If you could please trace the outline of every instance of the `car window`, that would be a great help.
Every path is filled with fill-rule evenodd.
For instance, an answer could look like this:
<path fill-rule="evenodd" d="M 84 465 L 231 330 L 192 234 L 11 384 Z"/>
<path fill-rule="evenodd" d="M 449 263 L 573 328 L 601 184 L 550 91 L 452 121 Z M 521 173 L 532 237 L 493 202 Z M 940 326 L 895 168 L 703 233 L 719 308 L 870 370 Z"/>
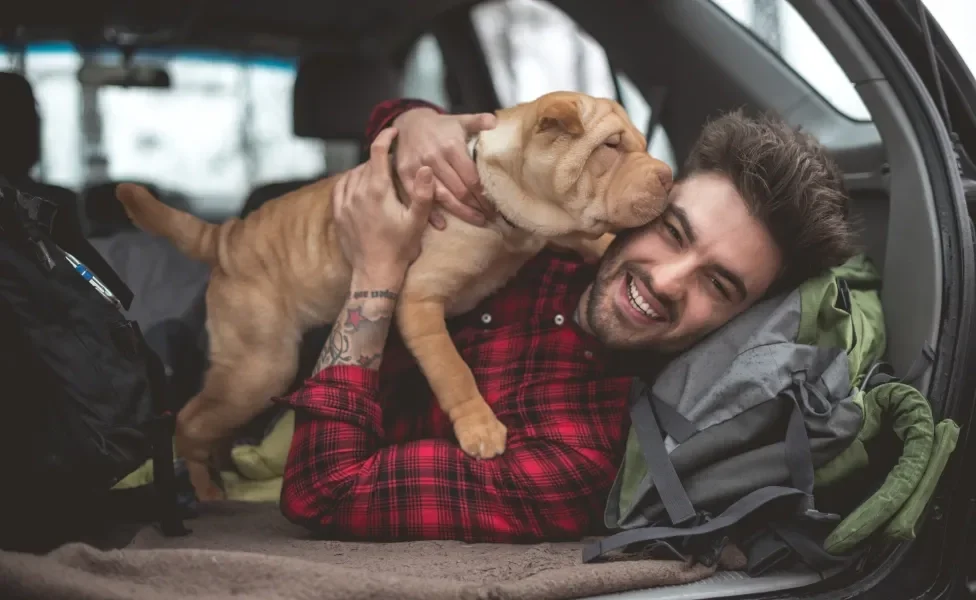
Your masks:
<path fill-rule="evenodd" d="M 976 73 L 976 38 L 973 34 L 973 23 L 976 23 L 976 2 L 955 0 L 924 0 L 925 5 L 956 49 L 971 72 Z"/>
<path fill-rule="evenodd" d="M 42 120 L 42 158 L 35 175 L 39 180 L 77 190 L 106 176 L 109 180 L 130 179 L 145 181 L 186 196 L 193 212 L 236 215 L 252 188 L 267 182 L 315 177 L 325 170 L 324 141 L 298 138 L 292 133 L 292 93 L 296 66 L 288 60 L 244 60 L 216 55 L 185 55 L 145 58 L 166 65 L 173 85 L 168 89 L 101 87 L 91 95 L 86 107 L 76 72 L 83 61 L 69 44 L 47 44 L 29 48 L 24 59 L 24 74 L 32 85 Z M 0 69 L 13 70 L 13 55 L 0 48 Z M 105 161 L 90 161 L 86 157 L 101 152 Z"/>
<path fill-rule="evenodd" d="M 870 121 L 870 114 L 856 90 L 837 62 L 812 29 L 787 0 L 710 0 L 764 43 L 815 90 L 841 113 L 854 120 Z"/>
<path fill-rule="evenodd" d="M 403 97 L 422 99 L 451 111 L 450 101 L 445 84 L 445 78 L 446 70 L 441 49 L 433 34 L 428 33 L 420 37 L 409 53 L 405 64 L 403 86 Z"/>
<path fill-rule="evenodd" d="M 598 97 L 614 98 L 616 94 L 613 78 L 604 48 L 562 11 L 544 0 L 509 0 L 480 4 L 472 10 L 472 19 L 485 55 L 499 101 L 504 107 L 528 101 L 554 90 L 572 90 Z M 649 119 L 651 108 L 636 86 L 623 74 L 617 73 L 617 79 L 621 89 L 621 102 L 633 122 L 643 130 Z M 658 124 L 651 138 L 648 151 L 675 168 L 674 152 L 664 128 Z"/>

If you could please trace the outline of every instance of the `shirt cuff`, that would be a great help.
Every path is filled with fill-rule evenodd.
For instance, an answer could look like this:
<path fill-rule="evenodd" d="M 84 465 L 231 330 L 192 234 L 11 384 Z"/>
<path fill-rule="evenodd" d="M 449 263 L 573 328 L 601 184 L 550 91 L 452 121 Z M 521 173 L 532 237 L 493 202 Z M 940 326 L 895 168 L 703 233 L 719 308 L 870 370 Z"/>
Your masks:
<path fill-rule="evenodd" d="M 375 107 L 372 113 L 367 133 L 370 144 L 377 134 L 384 129 L 392 125 L 396 118 L 412 109 L 421 108 L 428 108 L 442 114 L 446 111 L 439 106 L 425 100 L 409 98 L 402 98 L 385 102 L 380 104 Z"/>
<path fill-rule="evenodd" d="M 338 410 L 345 414 L 350 411 L 368 414 L 380 410 L 374 399 L 379 387 L 379 376 L 377 371 L 357 365 L 338 365 L 324 368 L 310 378 L 297 390 L 291 394 L 277 399 L 278 403 L 294 409 L 301 409 L 322 417 L 335 417 Z"/>

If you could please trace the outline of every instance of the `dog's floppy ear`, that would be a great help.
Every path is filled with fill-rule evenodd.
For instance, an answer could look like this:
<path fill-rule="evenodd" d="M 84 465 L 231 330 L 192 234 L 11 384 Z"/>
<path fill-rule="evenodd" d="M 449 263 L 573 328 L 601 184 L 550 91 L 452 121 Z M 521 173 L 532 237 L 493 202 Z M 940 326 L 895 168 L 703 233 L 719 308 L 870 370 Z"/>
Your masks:
<path fill-rule="evenodd" d="M 537 127 L 540 132 L 555 129 L 559 129 L 572 135 L 579 135 L 585 132 L 580 112 L 580 107 L 573 98 L 558 98 L 546 99 L 539 109 Z"/>

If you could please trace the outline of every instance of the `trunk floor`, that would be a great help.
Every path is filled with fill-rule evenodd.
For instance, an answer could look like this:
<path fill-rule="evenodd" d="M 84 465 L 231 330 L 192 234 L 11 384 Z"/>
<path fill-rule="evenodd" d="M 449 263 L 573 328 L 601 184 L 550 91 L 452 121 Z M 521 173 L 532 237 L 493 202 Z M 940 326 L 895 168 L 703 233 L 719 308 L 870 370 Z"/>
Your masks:
<path fill-rule="evenodd" d="M 409 542 L 384 544 L 315 540 L 283 518 L 274 504 L 228 503 L 209 505 L 198 518 L 185 521 L 192 533 L 185 537 L 166 538 L 153 527 L 143 527 L 123 550 L 100 550 L 85 544 L 68 544 L 44 557 L 0 552 L 0 582 L 11 582 L 18 598 L 79 600 L 83 598 L 181 598 L 187 600 L 282 598 L 360 598 L 397 597 L 429 600 L 475 598 L 543 600 L 590 598 L 686 600 L 775 591 L 816 583 L 821 576 L 808 572 L 786 572 L 751 578 L 734 569 L 744 562 L 739 552 L 728 552 L 721 572 L 673 561 L 629 560 L 586 565 L 580 563 L 582 543 L 548 543 L 528 545 L 472 544 L 450 541 Z"/>

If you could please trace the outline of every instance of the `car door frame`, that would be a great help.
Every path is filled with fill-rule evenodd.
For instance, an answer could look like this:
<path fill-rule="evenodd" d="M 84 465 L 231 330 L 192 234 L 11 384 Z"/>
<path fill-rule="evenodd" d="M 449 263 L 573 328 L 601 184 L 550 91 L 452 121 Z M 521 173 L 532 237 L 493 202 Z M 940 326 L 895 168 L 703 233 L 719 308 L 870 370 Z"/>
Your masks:
<path fill-rule="evenodd" d="M 894 548 L 870 575 L 841 590 L 835 589 L 813 597 L 904 598 L 969 598 L 974 564 L 966 564 L 966 549 L 974 547 L 976 489 L 963 470 L 976 463 L 976 447 L 969 432 L 973 423 L 976 400 L 976 370 L 970 369 L 976 358 L 976 261 L 974 257 L 974 230 L 965 196 L 970 176 L 957 154 L 956 138 L 938 109 L 936 90 L 927 53 L 919 50 L 924 41 L 917 21 L 911 26 L 910 0 L 814 0 L 830 3 L 859 36 L 913 121 L 928 164 L 943 166 L 929 171 L 942 240 L 944 274 L 942 322 L 940 328 L 938 355 L 947 358 L 946 364 L 935 364 L 932 391 L 947 400 L 942 418 L 953 418 L 962 428 L 956 450 L 924 514 L 917 539 Z M 932 37 L 942 71 L 953 75 L 952 85 L 945 87 L 953 124 L 967 125 L 965 143 L 976 143 L 976 136 L 970 137 L 967 118 L 973 116 L 967 99 L 976 98 L 976 82 L 941 29 L 933 26 Z M 935 19 L 928 13 L 929 25 L 934 25 Z"/>

